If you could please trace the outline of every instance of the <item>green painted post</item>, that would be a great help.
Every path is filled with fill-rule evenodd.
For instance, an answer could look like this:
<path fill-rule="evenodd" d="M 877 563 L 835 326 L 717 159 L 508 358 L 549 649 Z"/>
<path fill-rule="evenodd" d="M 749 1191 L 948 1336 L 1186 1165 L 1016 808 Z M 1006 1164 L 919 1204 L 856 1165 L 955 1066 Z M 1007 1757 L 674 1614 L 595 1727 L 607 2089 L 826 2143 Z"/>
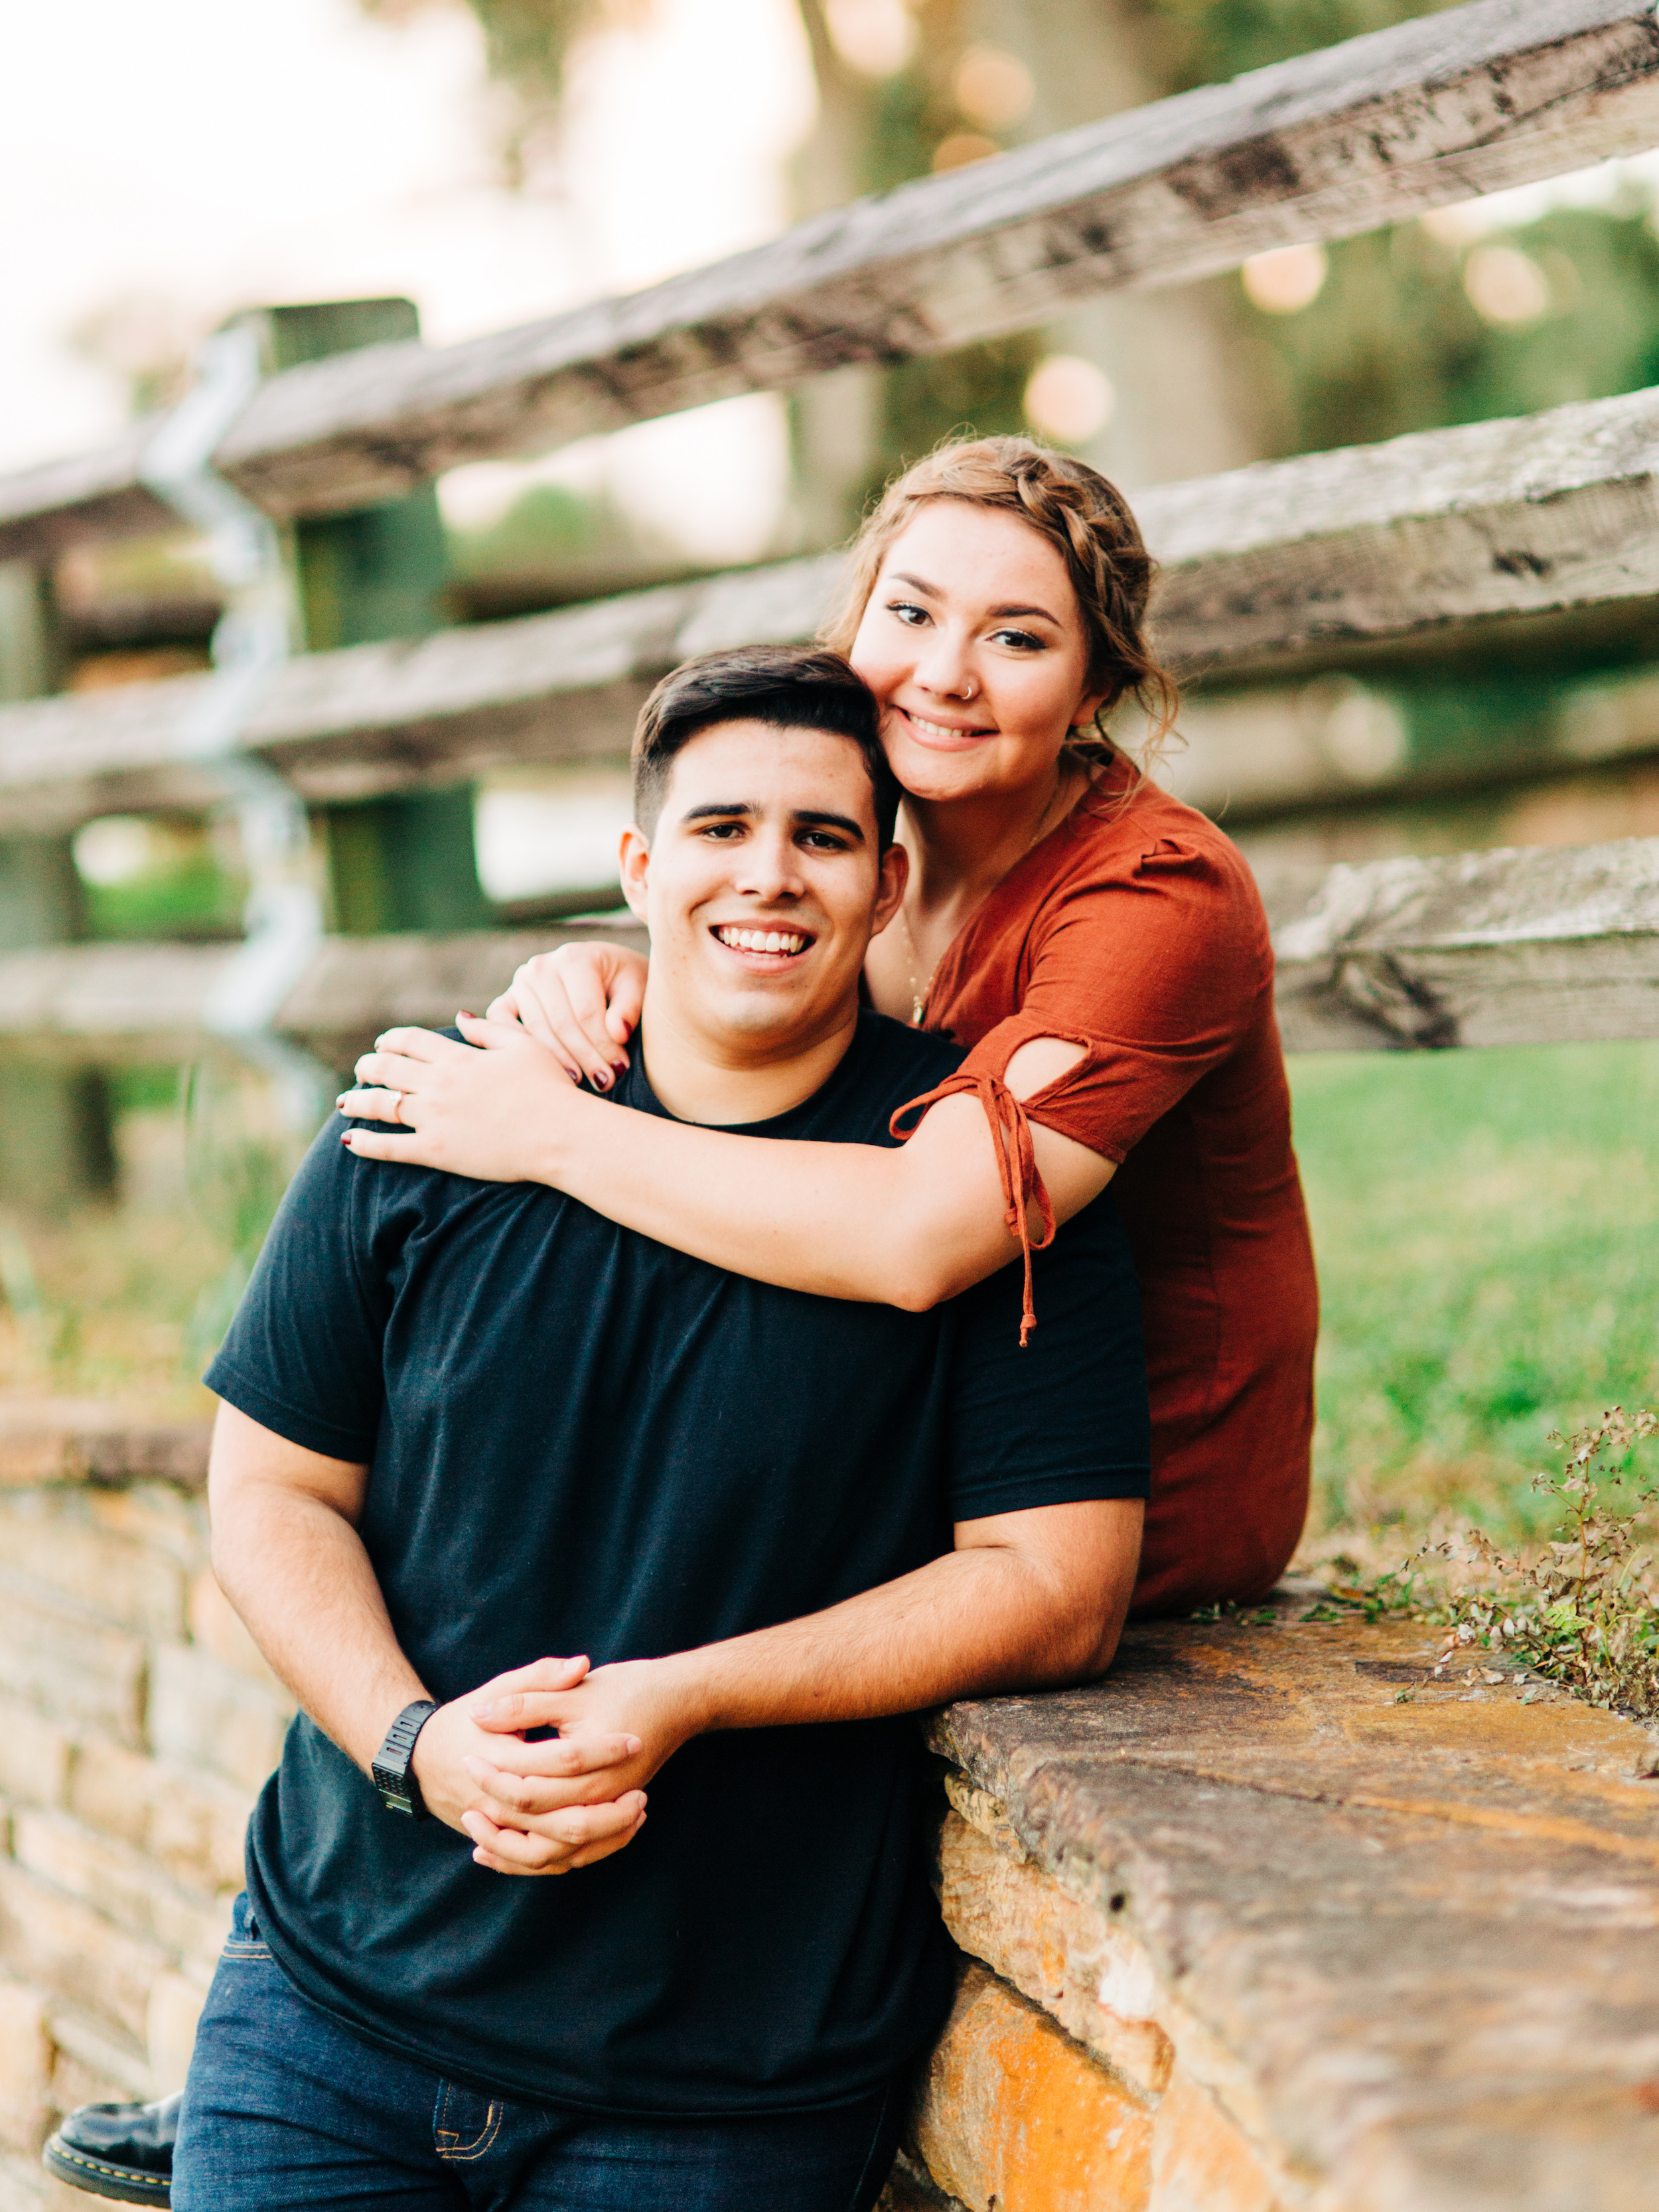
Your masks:
<path fill-rule="evenodd" d="M 347 933 L 489 927 L 495 915 L 478 881 L 474 854 L 472 789 L 468 784 L 317 810 L 327 858 L 332 927 Z M 448 557 L 434 488 L 427 486 L 395 501 L 364 512 L 301 520 L 291 527 L 291 541 L 305 647 L 318 651 L 427 634 L 445 623 Z M 408 300 L 388 298 L 260 310 L 271 371 L 337 352 L 417 336 L 418 312 Z"/>
<path fill-rule="evenodd" d="M 112 1194 L 117 1177 L 107 1085 L 101 1070 L 57 1066 L 11 1052 L 0 1058 L 0 1200 L 47 1209 Z M 0 838 L 0 953 L 74 940 L 86 934 L 86 910 L 68 836 L 52 835 Z M 58 688 L 62 676 L 58 629 L 49 576 L 27 563 L 0 563 L 0 702 L 42 696 Z"/>

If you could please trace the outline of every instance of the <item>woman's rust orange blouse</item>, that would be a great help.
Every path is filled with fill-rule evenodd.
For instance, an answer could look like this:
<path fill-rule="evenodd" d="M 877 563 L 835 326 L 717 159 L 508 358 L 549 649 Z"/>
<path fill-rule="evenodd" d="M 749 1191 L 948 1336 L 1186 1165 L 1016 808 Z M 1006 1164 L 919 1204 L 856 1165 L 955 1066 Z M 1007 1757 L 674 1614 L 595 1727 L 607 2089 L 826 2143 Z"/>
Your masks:
<path fill-rule="evenodd" d="M 1000 1076 L 1020 1044 L 1055 1034 L 1086 1043 L 1085 1060 L 1026 1104 L 1029 1117 L 1121 1164 L 1112 1185 L 1133 1244 L 1141 1286 L 1152 1407 L 1153 1476 L 1135 1611 L 1182 1611 L 1220 1599 L 1254 1600 L 1273 1585 L 1299 1540 L 1308 1500 L 1317 1294 L 1309 1230 L 1291 1139 L 1290 1099 L 1273 1003 L 1273 957 L 1261 899 L 1242 854 L 1212 822 L 1147 782 L 1124 805 L 1132 771 L 1117 763 L 1062 823 L 1029 853 L 975 912 L 946 951 L 928 992 L 924 1025 L 972 1048 L 963 1073 Z"/>

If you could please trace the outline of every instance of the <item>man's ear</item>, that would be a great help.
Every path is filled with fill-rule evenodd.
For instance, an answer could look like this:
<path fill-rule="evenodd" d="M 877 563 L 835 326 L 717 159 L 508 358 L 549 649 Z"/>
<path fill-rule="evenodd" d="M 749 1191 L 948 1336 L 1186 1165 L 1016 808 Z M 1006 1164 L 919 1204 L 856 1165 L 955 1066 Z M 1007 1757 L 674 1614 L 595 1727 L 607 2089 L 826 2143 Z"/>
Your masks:
<path fill-rule="evenodd" d="M 622 833 L 619 856 L 622 890 L 628 905 L 642 921 L 647 919 L 646 906 L 649 854 L 649 843 L 645 835 L 636 825 L 629 824 Z"/>
<path fill-rule="evenodd" d="M 879 864 L 877 894 L 872 910 L 871 937 L 880 935 L 898 912 L 908 881 L 908 855 L 903 846 L 895 842 L 882 854 Z"/>

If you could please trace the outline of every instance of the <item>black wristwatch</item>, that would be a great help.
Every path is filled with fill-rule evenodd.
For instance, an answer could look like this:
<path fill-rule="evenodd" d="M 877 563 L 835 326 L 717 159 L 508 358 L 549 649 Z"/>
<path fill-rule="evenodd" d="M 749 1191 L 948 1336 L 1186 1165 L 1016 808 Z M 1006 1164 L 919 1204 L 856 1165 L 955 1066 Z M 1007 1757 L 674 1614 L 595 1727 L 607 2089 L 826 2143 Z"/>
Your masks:
<path fill-rule="evenodd" d="M 372 1780 L 386 1809 L 416 1819 L 429 1817 L 417 1781 L 410 1767 L 413 1748 L 422 1726 L 439 1706 L 432 1700 L 418 1700 L 406 1706 L 393 1721 L 371 1765 Z"/>

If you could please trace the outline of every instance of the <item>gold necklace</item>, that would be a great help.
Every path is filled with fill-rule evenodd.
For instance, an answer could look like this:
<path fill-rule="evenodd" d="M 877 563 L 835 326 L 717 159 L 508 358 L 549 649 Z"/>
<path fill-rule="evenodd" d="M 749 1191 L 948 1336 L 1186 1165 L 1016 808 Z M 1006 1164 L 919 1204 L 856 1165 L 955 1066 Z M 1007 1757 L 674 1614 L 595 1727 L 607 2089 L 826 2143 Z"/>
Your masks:
<path fill-rule="evenodd" d="M 902 902 L 898 914 L 908 948 L 908 980 L 912 994 L 911 1024 L 915 1027 L 921 1027 L 927 999 L 939 963 L 937 959 L 929 971 L 926 982 L 918 987 L 919 951 Z"/>
<path fill-rule="evenodd" d="M 911 1026 L 921 1027 L 927 1001 L 948 944 L 928 971 L 925 982 L 919 980 L 920 954 L 905 903 L 902 900 L 898 917 L 902 927 L 908 951 L 908 981 L 912 996 Z M 1056 784 L 1027 842 L 1004 877 L 1030 853 L 1044 832 L 1049 816 L 1064 788 L 1066 777 L 1063 762 L 1056 762 Z"/>

